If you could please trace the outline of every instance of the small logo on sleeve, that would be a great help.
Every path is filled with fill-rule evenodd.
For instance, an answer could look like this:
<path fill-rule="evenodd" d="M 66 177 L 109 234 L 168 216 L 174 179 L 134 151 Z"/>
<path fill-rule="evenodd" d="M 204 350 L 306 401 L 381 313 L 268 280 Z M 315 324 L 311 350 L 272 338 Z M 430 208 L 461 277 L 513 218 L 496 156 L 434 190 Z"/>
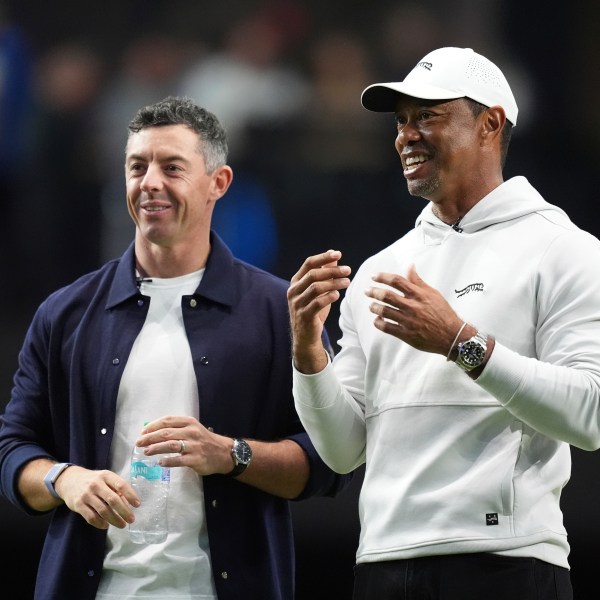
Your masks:
<path fill-rule="evenodd" d="M 494 525 L 498 525 L 499 523 L 498 517 L 498 513 L 487 513 L 486 516 L 486 525 L 489 526 Z"/>

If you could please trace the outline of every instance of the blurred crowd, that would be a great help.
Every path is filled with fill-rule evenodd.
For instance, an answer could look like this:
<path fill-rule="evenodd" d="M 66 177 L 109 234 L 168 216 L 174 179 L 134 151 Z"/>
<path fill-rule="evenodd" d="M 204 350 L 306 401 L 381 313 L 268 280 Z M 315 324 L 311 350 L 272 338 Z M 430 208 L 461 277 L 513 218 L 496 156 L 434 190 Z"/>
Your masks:
<path fill-rule="evenodd" d="M 25 17 L 28 0 L 12 6 L 0 3 L 0 175 L 4 218 L 2 222 L 2 285 L 15 291 L 3 299 L 29 312 L 50 291 L 120 254 L 130 242 L 134 231 L 125 207 L 123 161 L 128 122 L 139 107 L 170 95 L 187 95 L 217 115 L 228 131 L 234 184 L 217 206 L 213 225 L 238 256 L 289 279 L 306 256 L 335 246 L 355 269 L 367 255 L 398 238 L 410 226 L 424 204 L 407 196 L 393 145 L 395 134 L 393 116 L 369 114 L 360 104 L 360 93 L 369 83 L 400 79 L 428 50 L 445 45 L 469 46 L 495 60 L 505 71 L 522 110 L 514 137 L 526 139 L 531 133 L 556 132 L 556 122 L 543 125 L 546 90 L 520 52 L 528 42 L 510 39 L 511 3 L 494 0 L 461 0 L 450 6 L 443 0 L 419 2 L 306 2 L 287 0 L 225 2 L 219 5 L 195 0 L 106 2 L 94 8 L 71 2 L 54 2 L 54 24 L 65 20 L 64 30 L 55 33 L 46 18 Z M 526 144 L 513 160 L 519 174 L 527 174 L 529 155 Z M 541 163 L 542 178 L 554 167 Z"/>

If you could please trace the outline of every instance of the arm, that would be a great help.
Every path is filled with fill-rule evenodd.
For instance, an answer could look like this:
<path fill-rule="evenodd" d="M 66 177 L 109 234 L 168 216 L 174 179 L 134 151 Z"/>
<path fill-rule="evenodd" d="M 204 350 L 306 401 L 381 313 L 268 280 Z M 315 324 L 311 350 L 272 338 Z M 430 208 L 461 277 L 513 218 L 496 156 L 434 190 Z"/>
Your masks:
<path fill-rule="evenodd" d="M 335 251 L 329 251 L 308 258 L 291 281 L 288 293 L 288 301 L 291 321 L 294 364 L 294 394 L 296 409 L 300 418 L 321 458 L 330 468 L 339 473 L 348 473 L 364 462 L 365 450 L 365 422 L 361 407 L 349 391 L 344 388 L 335 376 L 321 342 L 321 334 L 332 303 L 340 297 L 340 290 L 350 286 L 350 268 L 337 265 L 342 253 Z M 361 362 L 356 369 L 360 372 L 365 369 Z"/>
<path fill-rule="evenodd" d="M 545 253 L 536 272 L 535 291 L 534 356 L 526 356 L 497 342 L 489 345 L 484 364 L 476 371 L 470 373 L 471 377 L 517 418 L 544 435 L 589 450 L 600 448 L 600 279 L 597 274 L 600 261 L 600 247 L 597 240 L 581 232 L 570 232 L 558 237 Z M 374 300 L 370 310 L 376 315 L 375 326 L 382 331 L 403 340 L 419 350 L 445 355 L 462 321 L 437 291 L 422 281 L 412 268 L 406 278 L 391 274 L 380 273 L 373 278 L 375 282 L 384 284 L 394 289 L 371 287 L 365 293 Z M 461 336 L 465 340 L 473 331 L 466 327 Z M 504 332 L 498 328 L 497 337 L 501 340 Z"/>
<path fill-rule="evenodd" d="M 147 424 L 137 442 L 139 446 L 147 448 L 148 454 L 175 454 L 161 460 L 166 466 L 177 467 L 185 466 L 193 469 L 201 476 L 219 474 L 228 475 L 234 466 L 231 450 L 233 446 L 233 438 L 210 431 L 193 417 L 179 416 L 166 416 Z M 309 462 L 305 452 L 295 441 L 288 439 L 270 442 L 247 439 L 253 454 L 252 461 L 248 467 L 237 479 L 262 491 L 287 499 L 293 499 L 300 495 L 305 488 L 309 475 Z M 181 445 L 180 440 L 185 441 L 185 451 L 180 453 Z"/>
<path fill-rule="evenodd" d="M 129 484 L 116 474 L 106 470 L 95 471 L 72 465 L 62 472 L 55 482 L 55 490 L 60 498 L 55 498 L 48 490 L 43 479 L 55 462 L 45 457 L 28 462 L 23 468 L 18 480 L 18 490 L 29 507 L 40 512 L 52 510 L 64 503 L 71 510 L 79 514 L 91 525 L 100 529 L 107 529 L 109 524 L 121 528 L 133 521 L 132 506 L 139 507 L 139 499 Z"/>

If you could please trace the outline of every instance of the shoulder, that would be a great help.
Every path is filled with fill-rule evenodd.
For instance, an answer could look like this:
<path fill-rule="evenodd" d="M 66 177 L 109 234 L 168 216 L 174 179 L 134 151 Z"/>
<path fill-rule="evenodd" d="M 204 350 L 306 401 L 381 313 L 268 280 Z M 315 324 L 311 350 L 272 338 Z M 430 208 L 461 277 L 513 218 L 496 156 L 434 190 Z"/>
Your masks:
<path fill-rule="evenodd" d="M 79 312 L 78 308 L 83 310 L 100 297 L 107 298 L 119 261 L 117 259 L 107 263 L 98 269 L 82 276 L 71 283 L 51 293 L 42 303 L 37 311 L 47 318 L 54 318 L 65 312 Z"/>
<path fill-rule="evenodd" d="M 289 281 L 239 259 L 235 258 L 233 262 L 235 275 L 241 281 L 263 287 L 266 290 L 274 292 L 286 291 L 289 286 Z"/>

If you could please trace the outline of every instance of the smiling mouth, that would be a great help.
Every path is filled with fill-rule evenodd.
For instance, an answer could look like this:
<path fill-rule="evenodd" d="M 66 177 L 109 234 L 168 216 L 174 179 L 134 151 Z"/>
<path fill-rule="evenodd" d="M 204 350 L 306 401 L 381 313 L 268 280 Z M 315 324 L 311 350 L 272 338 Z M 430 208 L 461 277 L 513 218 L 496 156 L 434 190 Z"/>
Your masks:
<path fill-rule="evenodd" d="M 144 211 L 150 213 L 156 213 L 164 211 L 171 207 L 168 206 L 160 205 L 142 205 L 140 208 Z"/>
<path fill-rule="evenodd" d="M 415 172 L 420 165 L 428 161 L 430 159 L 424 155 L 412 155 L 414 156 L 407 157 L 404 161 L 404 176 L 409 175 Z"/>

